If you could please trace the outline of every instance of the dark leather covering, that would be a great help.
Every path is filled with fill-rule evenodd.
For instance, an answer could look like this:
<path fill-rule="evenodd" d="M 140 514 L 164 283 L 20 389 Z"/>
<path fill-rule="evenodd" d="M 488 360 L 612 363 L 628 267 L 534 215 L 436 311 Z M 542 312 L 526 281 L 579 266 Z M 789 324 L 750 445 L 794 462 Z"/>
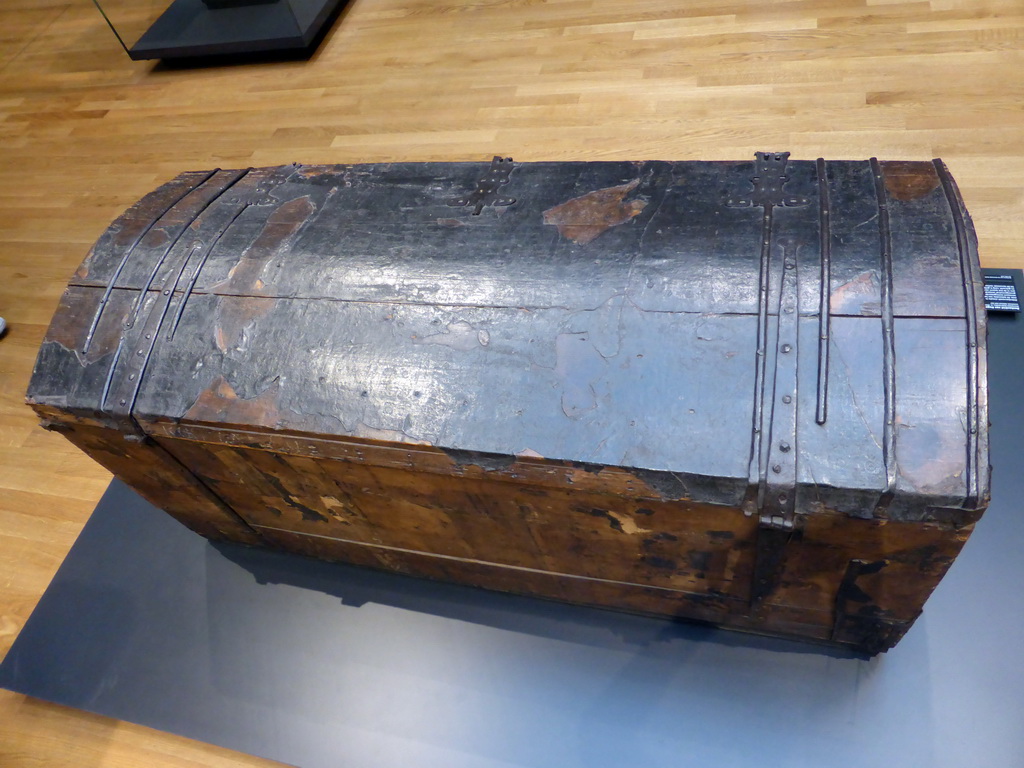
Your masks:
<path fill-rule="evenodd" d="M 364 439 L 423 443 L 449 450 L 546 458 L 674 473 L 692 498 L 738 505 L 751 481 L 751 435 L 756 422 L 758 334 L 776 329 L 781 299 L 777 274 L 761 275 L 763 260 L 785 257 L 795 260 L 798 314 L 795 463 L 801 504 L 870 515 L 881 499 L 894 515 L 922 517 L 930 507 L 977 507 L 987 481 L 987 459 L 966 470 L 969 428 L 985 429 L 984 411 L 969 415 L 965 328 L 984 319 L 964 309 L 978 265 L 968 218 L 968 250 L 958 246 L 955 215 L 936 164 L 882 162 L 892 275 L 880 255 L 880 209 L 872 163 L 789 161 L 772 215 L 769 252 L 762 260 L 761 169 L 751 162 L 528 163 L 516 165 L 501 190 L 514 204 L 455 207 L 487 173 L 486 163 L 438 163 L 276 168 L 184 174 L 126 212 L 99 241 L 68 289 L 76 312 L 94 315 L 88 352 L 52 337 L 44 346 L 31 394 L 35 400 L 122 421 L 131 417 L 233 423 L 230 408 L 217 409 L 218 396 L 266 404 L 248 411 L 253 426 Z M 887 462 L 882 285 L 890 279 L 896 404 Z M 822 283 L 821 190 L 828 190 L 829 329 L 826 394 L 819 384 Z M 829 406 L 824 424 L 813 418 L 823 397 Z M 760 285 L 768 289 L 761 321 Z"/>

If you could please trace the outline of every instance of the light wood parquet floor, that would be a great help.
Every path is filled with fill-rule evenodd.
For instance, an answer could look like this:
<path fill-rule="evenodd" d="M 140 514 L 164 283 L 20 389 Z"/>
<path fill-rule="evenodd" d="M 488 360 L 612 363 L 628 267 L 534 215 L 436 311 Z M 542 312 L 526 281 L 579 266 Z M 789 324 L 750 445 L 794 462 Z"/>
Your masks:
<path fill-rule="evenodd" d="M 22 400 L 39 341 L 67 279 L 103 228 L 128 204 L 182 170 L 271 164 L 405 160 L 486 160 L 498 152 L 522 160 L 749 158 L 757 150 L 790 150 L 795 158 L 945 159 L 958 181 L 977 226 L 985 266 L 1024 267 L 1024 5 L 1018 0 L 369 0 L 353 0 L 311 61 L 178 70 L 129 60 L 88 0 L 0 0 L 0 312 L 11 326 L 0 344 L 0 655 L 5 654 L 108 483 L 108 474 L 54 435 L 40 430 Z M 269 762 L 0 691 L 0 766 L 257 766 Z M 110 11 L 130 15 L 132 3 Z"/>

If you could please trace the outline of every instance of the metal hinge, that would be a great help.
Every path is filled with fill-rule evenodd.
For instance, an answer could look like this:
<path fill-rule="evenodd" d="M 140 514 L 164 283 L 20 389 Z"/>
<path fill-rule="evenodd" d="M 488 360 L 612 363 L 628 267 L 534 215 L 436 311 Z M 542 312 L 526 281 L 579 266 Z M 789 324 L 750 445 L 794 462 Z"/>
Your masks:
<path fill-rule="evenodd" d="M 454 207 L 475 206 L 472 215 L 480 215 L 484 207 L 488 205 L 500 207 L 510 206 L 516 202 L 515 198 L 498 196 L 498 188 L 509 182 L 511 173 L 514 167 L 512 158 L 495 156 L 486 175 L 478 181 L 477 188 L 467 196 L 448 200 L 447 205 Z"/>
<path fill-rule="evenodd" d="M 787 196 L 783 188 L 787 181 L 786 168 L 790 154 L 789 152 L 774 153 L 768 152 L 757 152 L 755 164 L 755 175 L 750 179 L 754 188 L 749 198 L 730 198 L 725 202 L 728 207 L 744 208 L 755 207 L 799 207 L 809 205 L 809 199 L 802 196 Z"/>

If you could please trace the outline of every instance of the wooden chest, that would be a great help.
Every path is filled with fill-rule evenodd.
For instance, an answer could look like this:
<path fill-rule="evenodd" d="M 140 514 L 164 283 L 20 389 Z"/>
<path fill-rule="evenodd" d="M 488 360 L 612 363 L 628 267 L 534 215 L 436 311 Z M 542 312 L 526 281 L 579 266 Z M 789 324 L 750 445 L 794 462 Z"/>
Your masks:
<path fill-rule="evenodd" d="M 39 354 L 28 398 L 41 417 L 148 499 L 203 536 L 274 546 L 318 557 L 553 599 L 846 645 L 873 654 L 899 641 L 957 554 L 989 500 L 985 327 L 975 235 L 954 183 L 942 162 L 792 162 L 784 152 L 742 162 L 456 163 L 281 167 L 182 174 L 132 207 L 101 237 L 69 284 Z"/>

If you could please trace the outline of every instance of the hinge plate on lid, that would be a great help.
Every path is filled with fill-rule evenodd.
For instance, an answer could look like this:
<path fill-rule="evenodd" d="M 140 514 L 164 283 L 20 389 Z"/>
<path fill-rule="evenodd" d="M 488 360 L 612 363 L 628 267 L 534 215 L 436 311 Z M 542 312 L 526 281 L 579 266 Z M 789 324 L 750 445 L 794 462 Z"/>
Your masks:
<path fill-rule="evenodd" d="M 472 215 L 480 215 L 484 207 L 488 205 L 500 207 L 510 206 L 516 202 L 515 197 L 498 197 L 498 187 L 508 183 L 514 166 L 512 157 L 495 156 L 486 175 L 478 181 L 477 188 L 471 193 L 463 197 L 451 199 L 447 201 L 448 206 L 456 207 L 475 206 Z"/>

